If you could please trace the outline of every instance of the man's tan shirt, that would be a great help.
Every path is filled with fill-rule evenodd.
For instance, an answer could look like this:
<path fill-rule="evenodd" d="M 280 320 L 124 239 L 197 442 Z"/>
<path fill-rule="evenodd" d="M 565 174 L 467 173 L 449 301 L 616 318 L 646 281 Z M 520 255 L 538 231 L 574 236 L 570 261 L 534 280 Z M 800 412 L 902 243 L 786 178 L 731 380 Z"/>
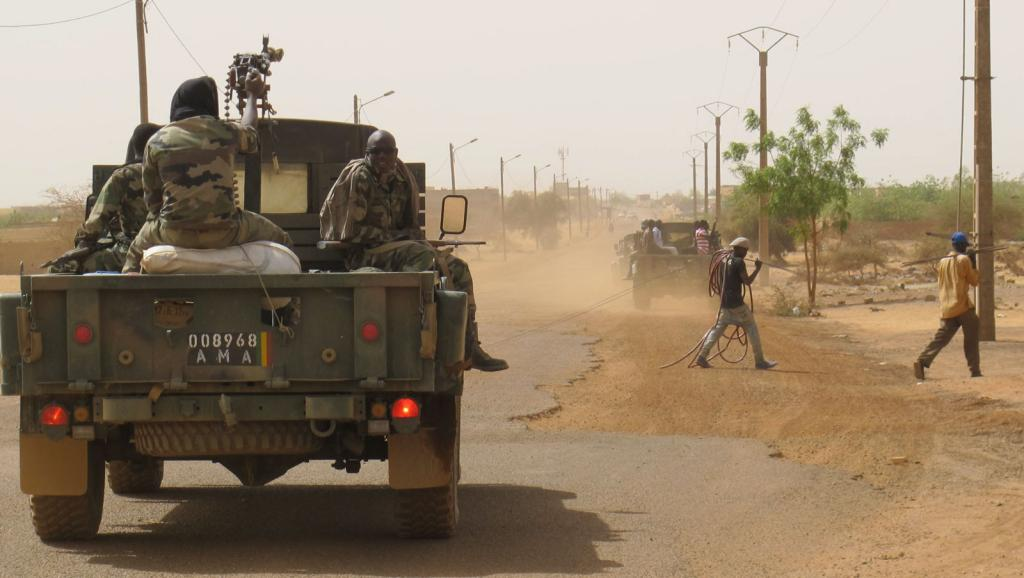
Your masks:
<path fill-rule="evenodd" d="M 974 308 L 969 292 L 970 286 L 977 286 L 979 281 L 979 273 L 972 265 L 969 256 L 951 251 L 948 256 L 940 260 L 938 267 L 939 300 L 941 307 L 943 319 L 955 318 Z"/>

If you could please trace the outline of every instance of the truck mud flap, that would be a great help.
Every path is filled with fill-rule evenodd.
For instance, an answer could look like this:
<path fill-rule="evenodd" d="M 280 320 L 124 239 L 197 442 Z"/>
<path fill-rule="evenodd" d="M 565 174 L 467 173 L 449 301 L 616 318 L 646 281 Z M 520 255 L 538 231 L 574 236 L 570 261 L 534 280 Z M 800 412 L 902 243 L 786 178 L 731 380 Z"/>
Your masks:
<path fill-rule="evenodd" d="M 86 494 L 88 480 L 88 441 L 69 438 L 53 440 L 42 434 L 20 434 L 20 480 L 22 493 L 40 496 L 78 496 Z"/>
<path fill-rule="evenodd" d="M 391 434 L 388 439 L 389 485 L 396 490 L 420 489 L 441 487 L 449 484 L 455 466 L 454 461 L 452 432 L 436 428 L 424 428 L 413 434 Z"/>

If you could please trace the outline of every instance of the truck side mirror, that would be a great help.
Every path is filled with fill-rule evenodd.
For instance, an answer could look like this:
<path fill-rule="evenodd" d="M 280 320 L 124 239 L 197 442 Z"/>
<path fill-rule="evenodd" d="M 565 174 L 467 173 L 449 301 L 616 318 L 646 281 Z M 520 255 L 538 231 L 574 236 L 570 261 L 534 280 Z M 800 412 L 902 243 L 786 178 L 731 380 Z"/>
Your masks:
<path fill-rule="evenodd" d="M 445 235 L 458 235 L 464 233 L 466 228 L 468 212 L 468 198 L 462 195 L 447 195 L 443 198 L 440 225 L 441 231 L 440 238 L 444 238 Z"/>

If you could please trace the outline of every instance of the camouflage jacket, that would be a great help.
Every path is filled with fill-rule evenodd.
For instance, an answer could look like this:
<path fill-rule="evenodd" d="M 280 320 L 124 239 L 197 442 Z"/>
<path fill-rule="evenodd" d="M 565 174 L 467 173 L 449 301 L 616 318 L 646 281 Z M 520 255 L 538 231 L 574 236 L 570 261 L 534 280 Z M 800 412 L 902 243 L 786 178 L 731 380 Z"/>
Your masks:
<path fill-rule="evenodd" d="M 154 135 L 146 146 L 143 163 L 143 179 L 147 208 L 169 227 L 187 229 L 216 229 L 229 226 L 232 216 L 237 209 L 234 201 L 234 158 L 236 153 L 250 153 L 258 150 L 258 134 L 255 128 L 248 128 L 208 116 L 197 116 L 168 124 Z"/>
<path fill-rule="evenodd" d="M 114 171 L 103 187 L 96 200 L 87 219 L 78 230 L 75 239 L 76 244 L 83 242 L 93 244 L 103 236 L 121 231 L 131 241 L 147 219 L 147 211 L 143 196 L 142 169 L 141 162 L 123 166 Z"/>
<path fill-rule="evenodd" d="M 398 239 L 421 239 L 422 234 L 418 226 L 419 194 L 415 180 L 405 165 L 400 161 L 394 174 L 383 180 L 365 159 L 353 160 L 344 168 L 330 191 L 320 213 L 321 235 L 324 240 L 335 240 L 366 245 L 376 245 Z"/>

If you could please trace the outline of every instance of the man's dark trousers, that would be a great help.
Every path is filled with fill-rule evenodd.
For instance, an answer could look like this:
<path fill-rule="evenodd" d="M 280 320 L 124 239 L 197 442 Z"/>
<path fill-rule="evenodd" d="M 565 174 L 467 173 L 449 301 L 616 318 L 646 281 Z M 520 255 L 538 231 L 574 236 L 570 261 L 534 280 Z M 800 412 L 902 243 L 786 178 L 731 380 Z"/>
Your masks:
<path fill-rule="evenodd" d="M 969 368 L 973 372 L 980 372 L 980 360 L 978 330 L 979 326 L 979 320 L 974 309 L 969 309 L 968 311 L 956 317 L 941 320 L 940 327 L 932 340 L 919 357 L 919 362 L 925 367 L 929 367 L 940 351 L 952 340 L 958 329 L 963 328 L 964 352 Z"/>

